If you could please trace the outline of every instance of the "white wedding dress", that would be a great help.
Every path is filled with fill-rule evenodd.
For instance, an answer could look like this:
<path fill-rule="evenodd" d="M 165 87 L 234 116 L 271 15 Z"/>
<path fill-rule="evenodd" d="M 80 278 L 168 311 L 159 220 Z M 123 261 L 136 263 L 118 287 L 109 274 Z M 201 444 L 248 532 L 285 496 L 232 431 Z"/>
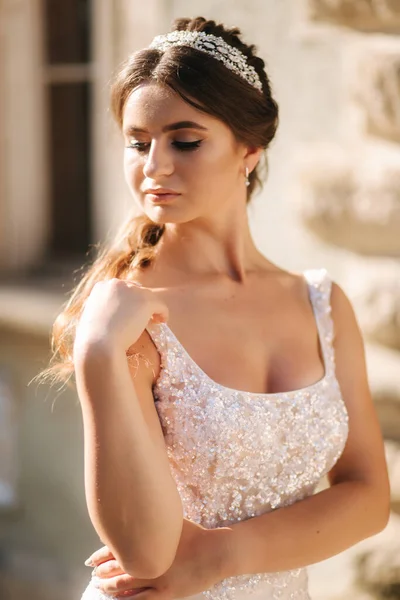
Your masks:
<path fill-rule="evenodd" d="M 300 501 L 313 493 L 319 481 L 335 464 L 343 451 L 348 433 L 348 416 L 336 376 L 330 301 L 331 281 L 325 268 L 304 271 L 315 317 L 326 371 L 322 379 L 305 388 L 284 393 L 250 393 L 225 387 L 210 379 L 192 359 L 166 324 L 153 324 L 147 328 L 161 356 L 161 372 L 154 388 L 155 403 L 163 430 L 171 469 L 183 503 L 185 517 L 207 528 L 223 527 Z M 251 596 L 255 600 L 309 600 L 307 568 L 300 568 L 283 572 L 253 574 L 227 578 L 202 593 L 190 596 L 190 600 L 243 600 Z M 81 600 L 101 600 L 110 599 L 89 583 Z"/>

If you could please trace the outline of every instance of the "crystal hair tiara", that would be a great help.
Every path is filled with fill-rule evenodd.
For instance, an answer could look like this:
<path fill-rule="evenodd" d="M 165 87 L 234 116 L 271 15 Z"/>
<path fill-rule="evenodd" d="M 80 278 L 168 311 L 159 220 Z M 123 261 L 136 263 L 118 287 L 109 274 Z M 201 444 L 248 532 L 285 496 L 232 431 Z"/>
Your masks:
<path fill-rule="evenodd" d="M 248 64 L 246 56 L 239 50 L 233 47 L 220 37 L 210 34 L 204 32 L 180 30 L 176 30 L 166 34 L 156 36 L 152 41 L 149 47 L 163 51 L 172 46 L 189 46 L 206 53 L 223 63 L 228 68 L 243 78 L 251 85 L 262 92 L 262 83 L 254 67 Z"/>

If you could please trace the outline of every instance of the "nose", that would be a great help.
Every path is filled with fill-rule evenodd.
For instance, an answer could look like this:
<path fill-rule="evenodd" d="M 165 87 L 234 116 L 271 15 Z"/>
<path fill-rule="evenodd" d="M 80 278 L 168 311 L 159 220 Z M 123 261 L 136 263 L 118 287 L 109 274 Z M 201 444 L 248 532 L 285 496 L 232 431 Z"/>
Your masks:
<path fill-rule="evenodd" d="M 150 146 L 146 161 L 143 167 L 143 173 L 147 178 L 155 180 L 157 177 L 165 175 L 170 175 L 174 170 L 173 158 L 163 142 L 153 140 Z"/>

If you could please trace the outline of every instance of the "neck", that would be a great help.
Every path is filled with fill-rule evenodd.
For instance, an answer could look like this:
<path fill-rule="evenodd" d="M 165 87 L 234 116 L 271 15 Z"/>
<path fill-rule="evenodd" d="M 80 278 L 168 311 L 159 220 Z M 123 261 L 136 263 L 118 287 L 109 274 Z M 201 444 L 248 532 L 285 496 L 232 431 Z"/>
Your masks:
<path fill-rule="evenodd" d="M 234 220 L 217 222 L 200 219 L 183 224 L 168 224 L 160 241 L 160 247 L 155 266 L 160 273 L 169 273 L 174 272 L 176 277 L 181 277 L 187 282 L 187 278 L 211 275 L 223 275 L 239 283 L 245 283 L 248 273 L 255 268 L 263 257 L 256 247 L 250 231 L 247 213 Z"/>

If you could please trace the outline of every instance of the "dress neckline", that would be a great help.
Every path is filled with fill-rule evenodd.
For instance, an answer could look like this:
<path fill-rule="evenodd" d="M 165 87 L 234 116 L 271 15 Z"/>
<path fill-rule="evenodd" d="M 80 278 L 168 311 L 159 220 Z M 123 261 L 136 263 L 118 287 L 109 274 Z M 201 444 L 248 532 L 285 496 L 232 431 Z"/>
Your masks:
<path fill-rule="evenodd" d="M 324 370 L 324 375 L 317 381 L 305 387 L 287 391 L 271 392 L 253 392 L 232 388 L 219 383 L 211 378 L 198 364 L 191 356 L 183 345 L 171 329 L 165 322 L 158 325 L 167 330 L 168 334 L 179 347 L 187 360 L 195 369 L 203 379 L 216 388 L 223 392 L 243 396 L 265 398 L 290 397 L 314 391 L 324 385 L 329 375 L 329 371 L 323 336 L 321 329 L 316 307 L 313 298 L 313 287 L 308 280 L 306 276 L 305 272 L 300 273 L 306 282 L 310 301 L 317 329 L 318 340 L 322 355 Z M 160 374 L 158 380 L 161 376 L 162 368 Z M 154 382 L 156 386 L 158 381 Z"/>

